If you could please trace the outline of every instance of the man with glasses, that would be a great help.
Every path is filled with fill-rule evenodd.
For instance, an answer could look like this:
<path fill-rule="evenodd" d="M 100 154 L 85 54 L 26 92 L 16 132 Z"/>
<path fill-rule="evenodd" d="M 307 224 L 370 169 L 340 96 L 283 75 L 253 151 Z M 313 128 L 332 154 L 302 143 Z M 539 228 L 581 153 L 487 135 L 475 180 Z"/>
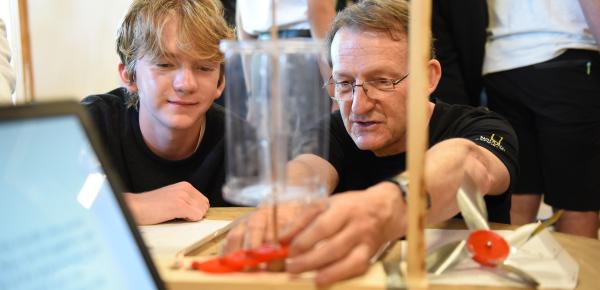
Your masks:
<path fill-rule="evenodd" d="M 339 104 L 340 110 L 332 115 L 330 138 L 330 155 L 328 160 L 313 156 L 300 156 L 289 165 L 299 162 L 307 163 L 324 177 L 331 192 L 343 192 L 327 199 L 326 206 L 306 211 L 306 216 L 294 216 L 295 223 L 283 230 L 279 238 L 285 242 L 291 242 L 287 271 L 294 273 L 316 270 L 315 281 L 319 287 L 364 273 L 369 268 L 369 260 L 385 242 L 403 237 L 406 232 L 407 205 L 404 192 L 399 185 L 406 182 L 406 175 L 400 175 L 406 168 L 407 134 L 406 118 L 408 85 L 408 2 L 396 0 L 365 0 L 342 11 L 337 17 L 328 38 L 329 57 L 333 72 L 328 85 L 330 95 Z M 437 102 L 428 105 L 429 143 L 432 147 L 426 152 L 425 177 L 427 194 L 430 200 L 427 222 L 433 224 L 450 218 L 458 213 L 455 195 L 464 178 L 471 178 L 486 197 L 491 221 L 508 223 L 510 206 L 507 192 L 517 169 L 517 143 L 515 135 L 509 124 L 499 116 L 485 109 Z M 239 228 L 230 233 L 226 246 L 227 251 L 260 240 L 256 238 L 258 222 L 252 221 L 250 231 Z M 441 67 L 437 60 L 431 59 L 428 64 L 429 81 L 428 92 L 434 92 L 441 74 Z M 285 212 L 284 205 L 279 212 Z"/>

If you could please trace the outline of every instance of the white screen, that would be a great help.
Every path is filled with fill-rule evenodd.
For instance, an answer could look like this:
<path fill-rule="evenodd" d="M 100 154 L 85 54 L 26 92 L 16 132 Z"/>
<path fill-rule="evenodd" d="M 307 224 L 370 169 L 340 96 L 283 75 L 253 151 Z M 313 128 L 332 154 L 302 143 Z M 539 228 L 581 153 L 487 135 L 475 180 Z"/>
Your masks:
<path fill-rule="evenodd" d="M 104 172 L 85 134 L 77 116 L 62 116 L 0 123 L 0 289 L 60 289 L 67 290 L 84 289 L 88 290 L 105 289 L 156 289 L 154 282 L 109 185 Z"/>

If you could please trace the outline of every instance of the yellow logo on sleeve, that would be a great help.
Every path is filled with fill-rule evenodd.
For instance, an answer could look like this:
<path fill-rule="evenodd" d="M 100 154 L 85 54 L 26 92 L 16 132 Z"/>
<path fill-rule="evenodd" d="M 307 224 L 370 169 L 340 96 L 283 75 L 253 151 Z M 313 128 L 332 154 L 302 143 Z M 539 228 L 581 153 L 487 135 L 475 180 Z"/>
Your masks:
<path fill-rule="evenodd" d="M 480 136 L 479 140 L 489 144 L 498 149 L 504 152 L 506 151 L 504 147 L 502 145 L 503 137 L 501 136 L 496 136 L 495 133 L 492 133 L 490 137 Z"/>
<path fill-rule="evenodd" d="M 499 145 L 501 145 L 501 143 L 503 139 L 504 138 L 500 136 L 499 139 L 500 140 L 495 140 L 495 134 L 493 133 L 490 138 L 492 142 L 497 143 Z"/>

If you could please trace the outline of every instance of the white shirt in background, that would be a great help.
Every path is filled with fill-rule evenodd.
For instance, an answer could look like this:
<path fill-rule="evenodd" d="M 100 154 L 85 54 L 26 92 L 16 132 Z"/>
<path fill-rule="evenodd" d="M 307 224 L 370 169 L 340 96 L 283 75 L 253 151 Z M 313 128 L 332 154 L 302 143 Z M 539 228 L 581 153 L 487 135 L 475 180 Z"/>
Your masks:
<path fill-rule="evenodd" d="M 242 24 L 242 29 L 246 32 L 253 35 L 257 35 L 261 33 L 270 31 L 272 24 L 271 17 L 272 5 L 272 0 L 238 0 L 238 6 Z M 307 13 L 308 9 L 307 0 L 277 0 L 276 23 L 279 30 L 290 29 L 310 29 Z"/>
<path fill-rule="evenodd" d="M 508 70 L 543 62 L 554 58 L 561 54 L 568 49 L 598 50 L 598 47 L 590 30 L 578 1 L 574 0 L 488 0 L 490 23 L 488 29 L 489 36 L 486 45 L 486 50 L 483 68 L 483 74 Z"/>

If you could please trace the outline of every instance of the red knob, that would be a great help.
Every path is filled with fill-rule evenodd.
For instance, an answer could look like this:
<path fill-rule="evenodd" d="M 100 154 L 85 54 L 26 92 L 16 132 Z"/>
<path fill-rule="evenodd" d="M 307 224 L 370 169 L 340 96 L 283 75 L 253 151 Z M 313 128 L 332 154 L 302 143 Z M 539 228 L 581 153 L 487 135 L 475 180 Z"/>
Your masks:
<path fill-rule="evenodd" d="M 467 247 L 475 261 L 484 266 L 493 267 L 503 262 L 508 257 L 510 250 L 510 246 L 504 238 L 495 232 L 488 230 L 478 230 L 470 234 L 467 240 Z"/>

